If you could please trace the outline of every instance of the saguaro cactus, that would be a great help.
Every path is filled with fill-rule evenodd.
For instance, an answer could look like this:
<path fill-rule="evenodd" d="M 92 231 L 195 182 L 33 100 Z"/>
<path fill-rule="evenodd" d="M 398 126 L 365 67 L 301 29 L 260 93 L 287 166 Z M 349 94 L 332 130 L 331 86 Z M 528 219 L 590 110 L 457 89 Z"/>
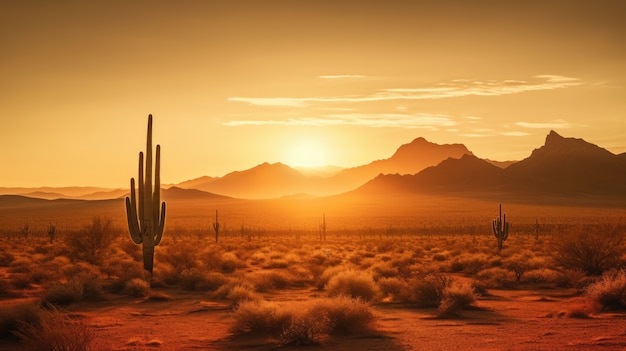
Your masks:
<path fill-rule="evenodd" d="M 49 223 L 48 230 L 47 228 L 47 233 L 50 239 L 50 244 L 51 242 L 52 244 L 56 237 L 56 227 L 53 223 Z"/>
<path fill-rule="evenodd" d="M 215 241 L 217 244 L 219 236 L 219 231 L 221 226 L 218 220 L 218 210 L 216 210 L 215 215 L 215 221 L 213 224 L 213 228 L 215 232 Z"/>
<path fill-rule="evenodd" d="M 326 230 L 327 228 L 325 218 L 325 212 L 323 215 L 323 219 L 319 226 L 320 226 L 320 241 L 325 241 L 326 239 Z"/>
<path fill-rule="evenodd" d="M 153 270 L 154 247 L 159 245 L 162 238 L 165 222 L 166 206 L 165 201 L 160 204 L 160 145 L 156 145 L 156 161 L 154 171 L 155 175 L 154 180 L 154 190 L 152 182 L 152 116 L 151 113 L 148 117 L 147 144 L 146 148 L 145 171 L 143 162 L 144 158 L 142 151 L 139 155 L 138 201 L 135 192 L 135 180 L 131 177 L 130 186 L 130 197 L 126 197 L 126 208 L 129 230 L 132 241 L 136 244 L 141 244 L 142 246 L 144 269 L 152 274 Z"/>
<path fill-rule="evenodd" d="M 510 225 L 506 220 L 506 214 L 502 215 L 502 204 L 500 204 L 499 217 L 496 217 L 492 222 L 492 226 L 493 232 L 497 240 L 498 248 L 498 252 L 500 252 L 502 248 L 503 243 L 508 237 Z"/>

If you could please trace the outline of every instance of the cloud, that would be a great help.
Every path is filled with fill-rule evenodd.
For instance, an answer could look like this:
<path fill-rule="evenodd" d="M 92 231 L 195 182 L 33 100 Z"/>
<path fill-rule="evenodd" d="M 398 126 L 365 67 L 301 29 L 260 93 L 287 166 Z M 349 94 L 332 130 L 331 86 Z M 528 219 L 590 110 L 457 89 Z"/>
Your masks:
<path fill-rule="evenodd" d="M 323 79 L 347 79 L 362 78 L 366 78 L 366 76 L 364 75 L 323 75 L 318 77 L 318 78 Z"/>
<path fill-rule="evenodd" d="M 509 132 L 503 132 L 502 135 L 507 136 L 520 137 L 529 135 L 529 133 L 520 131 L 513 131 Z"/>
<path fill-rule="evenodd" d="M 225 122 L 222 125 L 229 126 L 242 126 L 247 125 L 251 126 L 270 125 L 305 126 L 361 126 L 377 128 L 385 127 L 414 129 L 418 128 L 433 129 L 437 129 L 441 127 L 451 127 L 457 124 L 451 117 L 441 114 L 378 114 L 350 113 L 343 114 L 330 114 L 319 117 L 295 118 L 291 118 L 283 120 L 237 120 Z"/>
<path fill-rule="evenodd" d="M 549 122 L 517 122 L 516 125 L 526 128 L 535 129 L 562 129 L 571 128 L 573 124 L 561 119 Z"/>
<path fill-rule="evenodd" d="M 316 103 L 356 103 L 380 101 L 425 100 L 429 100 L 475 96 L 499 96 L 524 93 L 525 92 L 561 89 L 577 86 L 584 83 L 577 78 L 554 75 L 539 75 L 534 77 L 533 82 L 518 80 L 506 80 L 498 81 L 494 80 L 482 81 L 454 80 L 444 86 L 407 88 L 389 88 L 376 91 L 370 94 L 321 97 L 267 97 L 263 98 L 253 97 L 232 97 L 227 100 L 242 102 L 258 106 L 306 107 Z M 335 79 L 339 77 L 360 77 L 356 75 L 348 75 L 344 76 L 319 76 L 323 77 L 331 77 Z"/>

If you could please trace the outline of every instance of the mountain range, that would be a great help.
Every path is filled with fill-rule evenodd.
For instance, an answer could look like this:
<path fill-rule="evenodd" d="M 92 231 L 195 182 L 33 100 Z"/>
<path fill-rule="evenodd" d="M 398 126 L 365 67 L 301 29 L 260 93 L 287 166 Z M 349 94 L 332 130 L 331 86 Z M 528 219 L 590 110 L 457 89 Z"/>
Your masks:
<path fill-rule="evenodd" d="M 173 199 L 190 198 L 207 199 L 226 198 L 263 199 L 267 198 L 325 196 L 346 193 L 365 195 L 394 193 L 437 194 L 485 198 L 493 197 L 524 201 L 543 201 L 548 198 L 586 201 L 590 199 L 609 200 L 613 203 L 626 205 L 626 153 L 616 155 L 605 149 L 577 138 L 565 138 L 552 130 L 546 137 L 544 145 L 532 151 L 529 157 L 517 162 L 496 162 L 478 158 L 462 144 L 451 144 L 439 145 L 420 138 L 399 147 L 391 157 L 353 168 L 331 169 L 321 172 L 308 172 L 292 168 L 282 163 L 263 163 L 247 170 L 231 172 L 222 177 L 200 177 L 177 184 L 164 191 L 163 197 Z M 49 199 L 66 198 L 89 200 L 125 197 L 128 189 L 74 188 L 46 188 L 30 189 L 0 188 L 0 194 L 18 194 Z"/>
<path fill-rule="evenodd" d="M 626 153 L 617 155 L 581 139 L 563 137 L 552 130 L 546 138 L 544 145 L 533 151 L 529 157 L 503 168 L 469 154 L 457 159 L 449 158 L 439 164 L 412 175 L 380 175 L 358 188 L 355 192 L 365 194 L 387 192 L 394 192 L 465 196 L 474 197 L 507 197 L 513 200 L 527 201 L 564 200 L 584 203 L 591 200 L 605 201 L 609 200 L 614 204 L 626 205 Z"/>

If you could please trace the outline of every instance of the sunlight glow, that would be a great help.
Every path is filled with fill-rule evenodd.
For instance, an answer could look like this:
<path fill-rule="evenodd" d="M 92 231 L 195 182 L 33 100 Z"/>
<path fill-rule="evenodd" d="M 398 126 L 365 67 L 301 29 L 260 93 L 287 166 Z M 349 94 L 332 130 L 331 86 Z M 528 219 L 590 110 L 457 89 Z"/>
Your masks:
<path fill-rule="evenodd" d="M 310 168 L 321 167 L 327 165 L 326 150 L 320 144 L 313 141 L 306 141 L 295 145 L 290 151 L 289 160 L 288 164 L 294 167 L 306 167 Z"/>

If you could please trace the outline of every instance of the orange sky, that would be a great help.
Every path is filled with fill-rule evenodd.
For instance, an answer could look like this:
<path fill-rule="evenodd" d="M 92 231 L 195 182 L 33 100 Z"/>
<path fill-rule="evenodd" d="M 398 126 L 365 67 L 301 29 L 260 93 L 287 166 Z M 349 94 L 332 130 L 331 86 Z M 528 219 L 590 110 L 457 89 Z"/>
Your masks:
<path fill-rule="evenodd" d="M 480 157 L 502 160 L 525 158 L 542 143 L 551 128 L 566 136 L 580 137 L 617 153 L 626 152 L 626 8 L 624 1 L 121 1 L 25 1 L 0 1 L 0 186 L 55 186 L 86 185 L 126 188 L 129 178 L 136 175 L 137 153 L 144 148 L 147 114 L 154 114 L 154 140 L 162 145 L 162 180 L 169 184 L 204 175 L 221 176 L 231 171 L 245 169 L 266 161 L 300 165 L 327 163 L 350 167 L 390 156 L 398 146 L 420 136 L 437 143 L 462 143 Z"/>

